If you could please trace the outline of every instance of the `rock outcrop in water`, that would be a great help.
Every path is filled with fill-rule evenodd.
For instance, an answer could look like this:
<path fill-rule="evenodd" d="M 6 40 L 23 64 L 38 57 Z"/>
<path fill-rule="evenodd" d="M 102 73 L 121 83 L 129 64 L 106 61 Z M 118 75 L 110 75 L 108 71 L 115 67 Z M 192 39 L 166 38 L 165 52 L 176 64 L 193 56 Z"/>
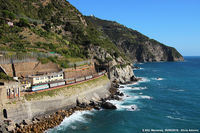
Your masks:
<path fill-rule="evenodd" d="M 102 108 L 105 109 L 117 109 L 117 107 L 111 103 L 109 102 L 105 102 L 102 104 Z"/>

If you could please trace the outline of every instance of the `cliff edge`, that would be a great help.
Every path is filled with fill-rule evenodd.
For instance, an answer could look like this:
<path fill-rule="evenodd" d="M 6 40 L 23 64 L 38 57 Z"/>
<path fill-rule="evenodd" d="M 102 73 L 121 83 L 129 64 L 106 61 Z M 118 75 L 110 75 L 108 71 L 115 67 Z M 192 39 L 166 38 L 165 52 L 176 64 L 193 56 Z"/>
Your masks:
<path fill-rule="evenodd" d="M 151 39 L 135 30 L 125 27 L 125 26 L 113 21 L 109 21 L 100 19 L 93 16 L 86 16 L 86 18 L 87 22 L 93 24 L 98 30 L 103 32 L 118 48 L 122 51 L 134 62 L 149 62 L 170 61 L 183 61 L 184 59 L 182 56 L 175 48 L 167 46 L 153 39 Z"/>

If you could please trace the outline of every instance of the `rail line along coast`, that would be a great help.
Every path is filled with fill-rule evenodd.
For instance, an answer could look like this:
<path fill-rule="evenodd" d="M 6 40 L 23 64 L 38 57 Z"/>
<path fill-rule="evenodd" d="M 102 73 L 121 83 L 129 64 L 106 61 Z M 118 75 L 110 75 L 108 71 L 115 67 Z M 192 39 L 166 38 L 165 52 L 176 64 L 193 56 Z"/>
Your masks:
<path fill-rule="evenodd" d="M 75 106 L 78 99 L 81 102 L 88 102 L 92 100 L 99 100 L 109 96 L 109 90 L 111 86 L 111 82 L 108 78 L 106 70 L 101 70 L 96 65 L 95 60 L 87 60 L 76 62 L 70 62 L 70 67 L 66 68 L 60 68 L 58 65 L 51 62 L 43 64 L 35 58 L 29 59 L 24 58 L 20 60 L 15 58 L 2 58 L 0 66 L 1 74 L 5 75 L 13 79 L 9 80 L 1 81 L 0 92 L 0 99 L 1 109 L 0 114 L 1 122 L 5 121 L 16 122 L 20 122 L 23 120 L 30 120 L 35 117 L 43 115 L 47 113 L 71 106 Z"/>

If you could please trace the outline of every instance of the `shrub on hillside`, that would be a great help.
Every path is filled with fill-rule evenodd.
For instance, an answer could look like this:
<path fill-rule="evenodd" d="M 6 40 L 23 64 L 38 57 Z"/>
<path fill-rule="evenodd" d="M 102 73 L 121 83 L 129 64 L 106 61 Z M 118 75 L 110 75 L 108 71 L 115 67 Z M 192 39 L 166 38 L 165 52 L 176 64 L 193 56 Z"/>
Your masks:
<path fill-rule="evenodd" d="M 7 10 L 3 10 L 2 12 L 2 16 L 5 18 L 10 18 L 8 19 L 14 20 L 16 18 L 15 14 Z"/>
<path fill-rule="evenodd" d="M 29 27 L 29 23 L 27 19 L 21 18 L 20 18 L 19 22 L 16 24 L 20 27 Z"/>
<path fill-rule="evenodd" d="M 9 76 L 2 72 L 0 72 L 0 79 L 6 80 L 10 80 L 8 81 L 13 80 L 13 78 Z"/>

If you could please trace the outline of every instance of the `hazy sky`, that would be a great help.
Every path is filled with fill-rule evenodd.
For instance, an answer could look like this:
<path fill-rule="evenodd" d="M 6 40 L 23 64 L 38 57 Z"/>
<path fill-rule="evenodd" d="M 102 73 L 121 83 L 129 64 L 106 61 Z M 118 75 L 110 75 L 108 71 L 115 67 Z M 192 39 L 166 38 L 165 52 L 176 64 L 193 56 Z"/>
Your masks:
<path fill-rule="evenodd" d="M 167 45 L 175 47 L 181 54 L 185 56 L 190 55 L 196 55 L 200 56 L 200 0 L 69 0 L 69 2 L 77 8 L 81 12 L 85 15 L 90 15 L 92 14 L 99 18 L 116 21 L 128 27 L 138 31 L 146 35 L 151 38 L 155 39 Z"/>

